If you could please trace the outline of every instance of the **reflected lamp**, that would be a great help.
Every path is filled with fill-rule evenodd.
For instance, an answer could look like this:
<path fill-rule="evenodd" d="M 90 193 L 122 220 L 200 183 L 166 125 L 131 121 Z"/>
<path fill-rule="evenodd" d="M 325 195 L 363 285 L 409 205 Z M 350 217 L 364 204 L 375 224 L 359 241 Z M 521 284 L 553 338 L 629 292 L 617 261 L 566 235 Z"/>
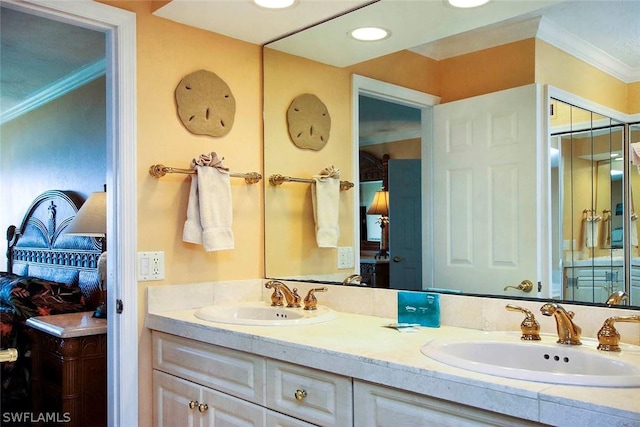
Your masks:
<path fill-rule="evenodd" d="M 383 189 L 375 192 L 371 205 L 367 211 L 367 215 L 380 215 L 379 221 L 381 229 L 381 240 L 380 251 L 376 254 L 375 258 L 388 258 L 389 256 L 386 244 L 385 231 L 384 229 L 389 222 L 389 192 Z"/>

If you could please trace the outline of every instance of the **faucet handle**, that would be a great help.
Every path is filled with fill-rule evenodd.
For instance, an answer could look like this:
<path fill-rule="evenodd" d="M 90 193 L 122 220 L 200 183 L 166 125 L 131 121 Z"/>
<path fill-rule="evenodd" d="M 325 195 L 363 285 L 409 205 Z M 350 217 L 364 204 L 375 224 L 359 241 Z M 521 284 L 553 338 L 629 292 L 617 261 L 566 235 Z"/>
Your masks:
<path fill-rule="evenodd" d="M 317 299 L 314 294 L 314 292 L 327 292 L 329 288 L 325 287 L 321 287 L 323 288 L 313 288 L 309 290 L 305 298 L 304 299 L 304 310 L 316 310 L 317 308 Z"/>
<path fill-rule="evenodd" d="M 265 288 L 269 289 L 273 289 L 273 292 L 270 298 L 271 300 L 271 306 L 275 306 L 279 307 L 283 305 L 283 300 L 284 296 L 282 292 L 278 286 L 282 283 L 274 280 L 265 283 Z"/>
<path fill-rule="evenodd" d="M 525 317 L 521 324 L 521 330 L 522 334 L 521 339 L 524 340 L 540 340 L 540 324 L 535 318 L 532 312 L 528 309 L 510 304 L 508 304 L 504 307 L 509 311 L 520 312 L 524 313 Z"/>
<path fill-rule="evenodd" d="M 301 305 L 300 303 L 302 299 L 300 295 L 298 293 L 298 289 L 293 287 L 292 292 L 292 296 L 293 298 L 292 303 L 287 305 L 289 307 L 299 308 Z"/>
<path fill-rule="evenodd" d="M 271 305 L 279 307 L 279 306 L 283 306 L 283 302 L 282 301 L 284 297 L 284 296 L 282 292 L 278 287 L 273 287 L 274 290 L 270 298 L 271 300 Z"/>
<path fill-rule="evenodd" d="M 616 321 L 623 322 L 629 322 L 640 323 L 640 315 L 634 315 L 632 316 L 616 316 L 606 319 L 603 325 L 597 335 L 598 341 L 599 343 L 597 347 L 598 350 L 607 351 L 620 352 L 621 350 L 619 346 L 620 335 L 613 325 Z"/>

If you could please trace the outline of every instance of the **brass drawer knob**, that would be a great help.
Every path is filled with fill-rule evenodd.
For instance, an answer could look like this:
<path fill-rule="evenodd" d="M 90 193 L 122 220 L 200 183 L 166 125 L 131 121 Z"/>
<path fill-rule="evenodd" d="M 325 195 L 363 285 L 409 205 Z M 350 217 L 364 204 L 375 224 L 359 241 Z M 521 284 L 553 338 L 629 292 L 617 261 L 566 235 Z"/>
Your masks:
<path fill-rule="evenodd" d="M 202 413 L 203 413 L 208 410 L 208 406 L 207 404 L 203 404 L 201 403 L 198 407 L 199 412 Z"/>
<path fill-rule="evenodd" d="M 197 401 L 192 401 L 194 400 L 190 401 L 188 405 L 190 409 L 194 409 L 197 405 L 198 407 L 199 402 Z"/>
<path fill-rule="evenodd" d="M 295 396 L 296 400 L 301 401 L 305 398 L 307 397 L 307 392 L 304 390 L 302 390 L 298 389 L 297 391 L 296 389 Z"/>

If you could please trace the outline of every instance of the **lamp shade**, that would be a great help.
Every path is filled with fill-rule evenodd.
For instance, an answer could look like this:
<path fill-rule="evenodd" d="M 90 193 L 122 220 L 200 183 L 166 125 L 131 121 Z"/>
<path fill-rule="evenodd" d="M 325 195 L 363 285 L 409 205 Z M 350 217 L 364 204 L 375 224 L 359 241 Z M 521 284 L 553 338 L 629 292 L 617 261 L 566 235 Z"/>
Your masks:
<path fill-rule="evenodd" d="M 82 206 L 74 218 L 65 230 L 66 234 L 81 236 L 98 237 L 106 237 L 106 192 L 94 192 Z"/>
<path fill-rule="evenodd" d="M 389 205 L 388 201 L 389 197 L 389 192 L 385 190 L 379 190 L 381 191 L 376 191 L 371 205 L 366 214 L 388 216 L 389 210 Z"/>

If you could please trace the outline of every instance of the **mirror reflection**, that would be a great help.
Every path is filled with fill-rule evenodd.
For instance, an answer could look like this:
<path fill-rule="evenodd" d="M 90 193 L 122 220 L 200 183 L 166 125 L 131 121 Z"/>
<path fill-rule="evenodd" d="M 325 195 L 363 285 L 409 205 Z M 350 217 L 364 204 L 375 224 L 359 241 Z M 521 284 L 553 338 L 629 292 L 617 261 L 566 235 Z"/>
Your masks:
<path fill-rule="evenodd" d="M 500 45 L 434 58 L 408 48 L 348 65 L 334 65 L 287 52 L 276 43 L 264 47 L 265 135 L 265 173 L 307 177 L 332 164 L 341 170 L 341 178 L 357 183 L 356 188 L 340 194 L 340 236 L 337 248 L 316 248 L 310 187 L 293 185 L 265 189 L 266 251 L 266 276 L 271 278 L 312 280 L 339 283 L 350 274 L 360 274 L 365 285 L 420 290 L 434 290 L 515 297 L 534 297 L 602 303 L 614 289 L 631 293 L 634 284 L 640 288 L 640 274 L 635 278 L 631 261 L 637 254 L 637 243 L 633 239 L 632 226 L 634 174 L 630 174 L 625 155 L 626 134 L 637 127 L 624 128 L 640 107 L 627 100 L 631 84 L 607 74 L 533 35 Z M 330 142 L 320 151 L 301 150 L 292 144 L 287 134 L 286 112 L 292 99 L 303 93 L 312 93 L 322 99 L 332 117 Z M 387 97 L 354 91 L 354 76 L 362 76 L 431 96 L 434 100 L 413 110 L 414 116 L 404 116 L 396 110 L 412 109 L 412 100 L 392 95 Z M 545 84 L 590 101 L 586 110 L 572 105 L 561 96 L 549 101 L 542 95 Z M 369 213 L 376 192 L 388 190 L 388 214 Z M 418 261 L 404 263 L 402 238 L 417 237 L 418 242 L 409 251 Z M 487 143 L 474 154 L 466 153 L 465 143 L 472 140 Z M 395 177 L 410 173 L 409 160 L 416 164 L 415 178 L 394 183 Z M 409 183 L 415 184 L 418 197 L 408 204 L 400 189 L 411 191 Z M 326 24 L 335 29 L 340 20 L 357 23 L 357 11 Z M 482 29 L 454 37 L 458 45 L 469 37 L 480 40 Z M 520 20 L 511 19 L 509 29 L 532 22 L 531 11 Z M 310 39 L 306 31 L 286 38 L 286 43 Z M 535 284 L 533 291 L 525 292 L 517 286 L 526 279 Z M 432 48 L 447 46 L 446 38 L 427 44 Z M 514 100 L 523 100 L 523 92 L 527 94 L 521 110 L 516 112 Z M 531 126 L 524 136 L 513 133 L 524 125 Z M 588 2 L 575 2 L 571 7 L 587 9 Z M 406 265 L 407 277 L 393 270 Z M 346 251 L 352 262 L 340 264 Z M 485 177 L 479 180 L 477 169 L 484 169 Z M 548 103 L 556 108 L 547 118 Z M 578 75 L 590 76 L 588 81 L 577 79 Z M 466 108 L 469 120 L 460 115 Z M 484 121 L 473 121 L 485 113 Z M 472 130 L 490 137 L 478 137 Z M 311 30 L 320 31 L 325 23 Z"/>
<path fill-rule="evenodd" d="M 625 124 L 604 116 L 552 99 L 553 113 L 551 117 L 551 150 L 555 155 L 551 170 L 556 184 L 552 186 L 553 197 L 557 200 L 557 221 L 552 221 L 553 235 L 559 236 L 554 278 L 554 286 L 557 297 L 576 301 L 602 303 L 614 292 L 625 291 L 624 246 L 625 214 L 624 185 L 625 165 L 623 161 Z M 631 254 L 637 254 L 638 233 L 633 219 L 629 226 Z M 631 296 L 631 302 L 637 304 L 638 296 Z"/>

